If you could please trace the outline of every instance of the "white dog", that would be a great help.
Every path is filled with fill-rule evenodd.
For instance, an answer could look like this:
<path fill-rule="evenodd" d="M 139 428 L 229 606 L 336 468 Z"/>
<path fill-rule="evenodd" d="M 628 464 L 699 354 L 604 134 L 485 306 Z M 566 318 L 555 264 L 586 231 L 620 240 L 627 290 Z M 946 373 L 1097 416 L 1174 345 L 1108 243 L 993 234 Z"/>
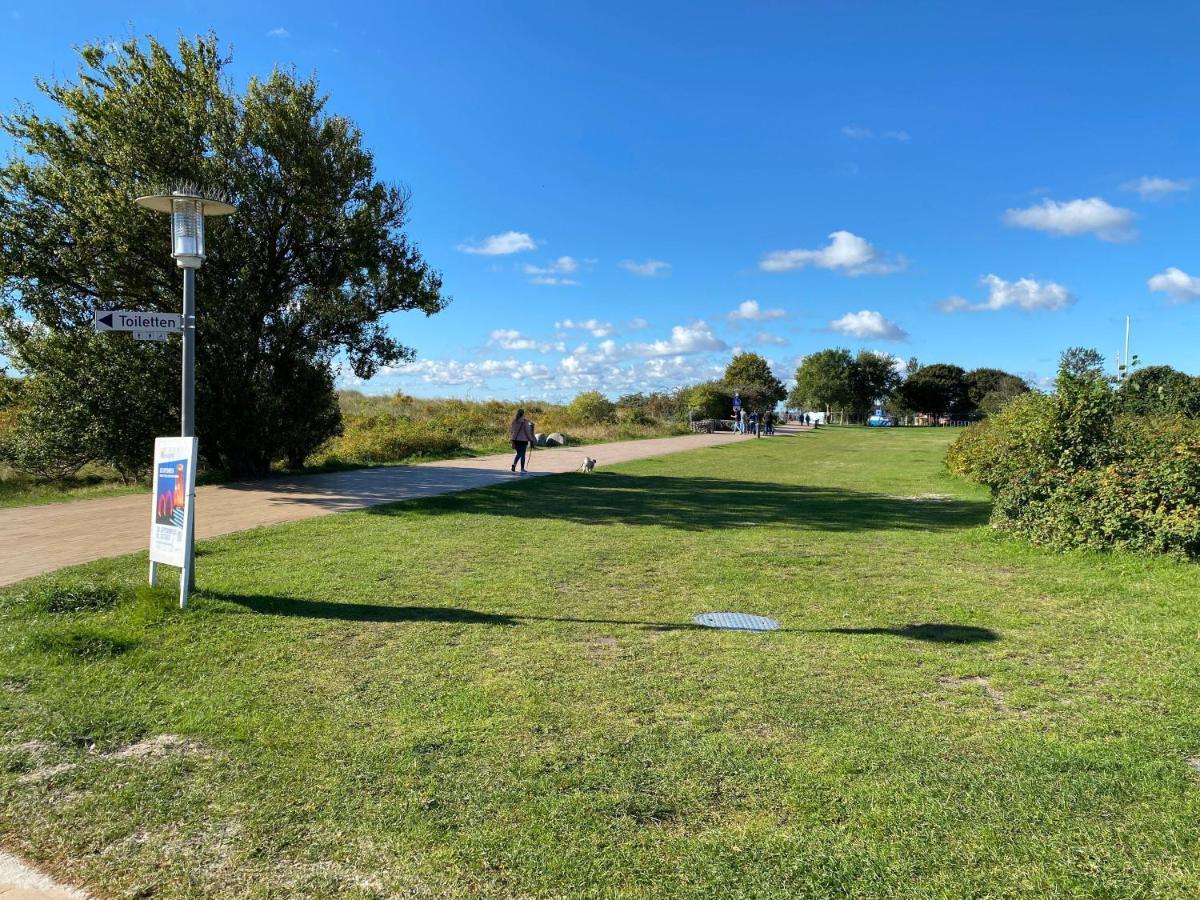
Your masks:
<path fill-rule="evenodd" d="M 597 460 L 586 455 L 578 471 L 589 473 L 593 472 L 597 462 Z"/>

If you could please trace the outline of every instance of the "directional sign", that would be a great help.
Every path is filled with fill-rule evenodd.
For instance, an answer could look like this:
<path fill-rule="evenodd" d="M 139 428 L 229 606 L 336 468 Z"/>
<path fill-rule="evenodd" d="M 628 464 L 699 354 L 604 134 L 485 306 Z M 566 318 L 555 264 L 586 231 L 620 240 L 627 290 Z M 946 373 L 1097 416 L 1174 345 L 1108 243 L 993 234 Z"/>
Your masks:
<path fill-rule="evenodd" d="M 182 317 L 177 314 L 116 310 L 99 310 L 94 313 L 94 329 L 99 332 L 110 331 L 146 332 L 153 331 L 179 333 L 182 329 Z"/>
<path fill-rule="evenodd" d="M 164 331 L 134 331 L 133 335 L 136 340 L 143 341 L 150 341 L 165 342 L 168 338 L 168 332 Z"/>

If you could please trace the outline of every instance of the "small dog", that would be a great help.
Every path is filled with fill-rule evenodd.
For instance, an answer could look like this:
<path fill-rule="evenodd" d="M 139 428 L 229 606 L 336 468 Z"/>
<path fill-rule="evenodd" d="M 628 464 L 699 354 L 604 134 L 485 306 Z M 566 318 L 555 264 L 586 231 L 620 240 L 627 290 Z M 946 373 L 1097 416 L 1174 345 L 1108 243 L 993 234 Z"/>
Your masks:
<path fill-rule="evenodd" d="M 597 459 L 586 456 L 578 471 L 589 473 L 593 472 L 597 462 Z"/>

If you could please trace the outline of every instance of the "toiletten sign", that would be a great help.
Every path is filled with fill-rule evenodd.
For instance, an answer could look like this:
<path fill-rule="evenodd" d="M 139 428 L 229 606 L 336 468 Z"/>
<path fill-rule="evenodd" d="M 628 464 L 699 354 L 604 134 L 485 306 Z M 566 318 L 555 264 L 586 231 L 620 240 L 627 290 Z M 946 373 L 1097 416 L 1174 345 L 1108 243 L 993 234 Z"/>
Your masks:
<path fill-rule="evenodd" d="M 198 443 L 197 438 L 173 437 L 161 437 L 155 439 L 153 469 L 153 502 L 151 520 L 150 561 L 182 567 L 189 556 L 195 485 L 195 471 Z"/>

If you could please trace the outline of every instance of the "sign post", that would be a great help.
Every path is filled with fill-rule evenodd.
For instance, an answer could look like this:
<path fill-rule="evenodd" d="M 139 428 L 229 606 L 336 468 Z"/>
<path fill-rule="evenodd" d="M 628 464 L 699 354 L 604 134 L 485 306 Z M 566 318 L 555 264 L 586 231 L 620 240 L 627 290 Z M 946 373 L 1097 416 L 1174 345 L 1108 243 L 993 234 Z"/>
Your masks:
<path fill-rule="evenodd" d="M 157 578 L 157 564 L 162 563 L 180 568 L 180 606 L 185 609 L 193 570 L 194 504 L 198 442 L 194 437 L 161 437 L 155 439 L 153 465 L 153 484 L 150 543 L 150 585 L 155 585 Z"/>

